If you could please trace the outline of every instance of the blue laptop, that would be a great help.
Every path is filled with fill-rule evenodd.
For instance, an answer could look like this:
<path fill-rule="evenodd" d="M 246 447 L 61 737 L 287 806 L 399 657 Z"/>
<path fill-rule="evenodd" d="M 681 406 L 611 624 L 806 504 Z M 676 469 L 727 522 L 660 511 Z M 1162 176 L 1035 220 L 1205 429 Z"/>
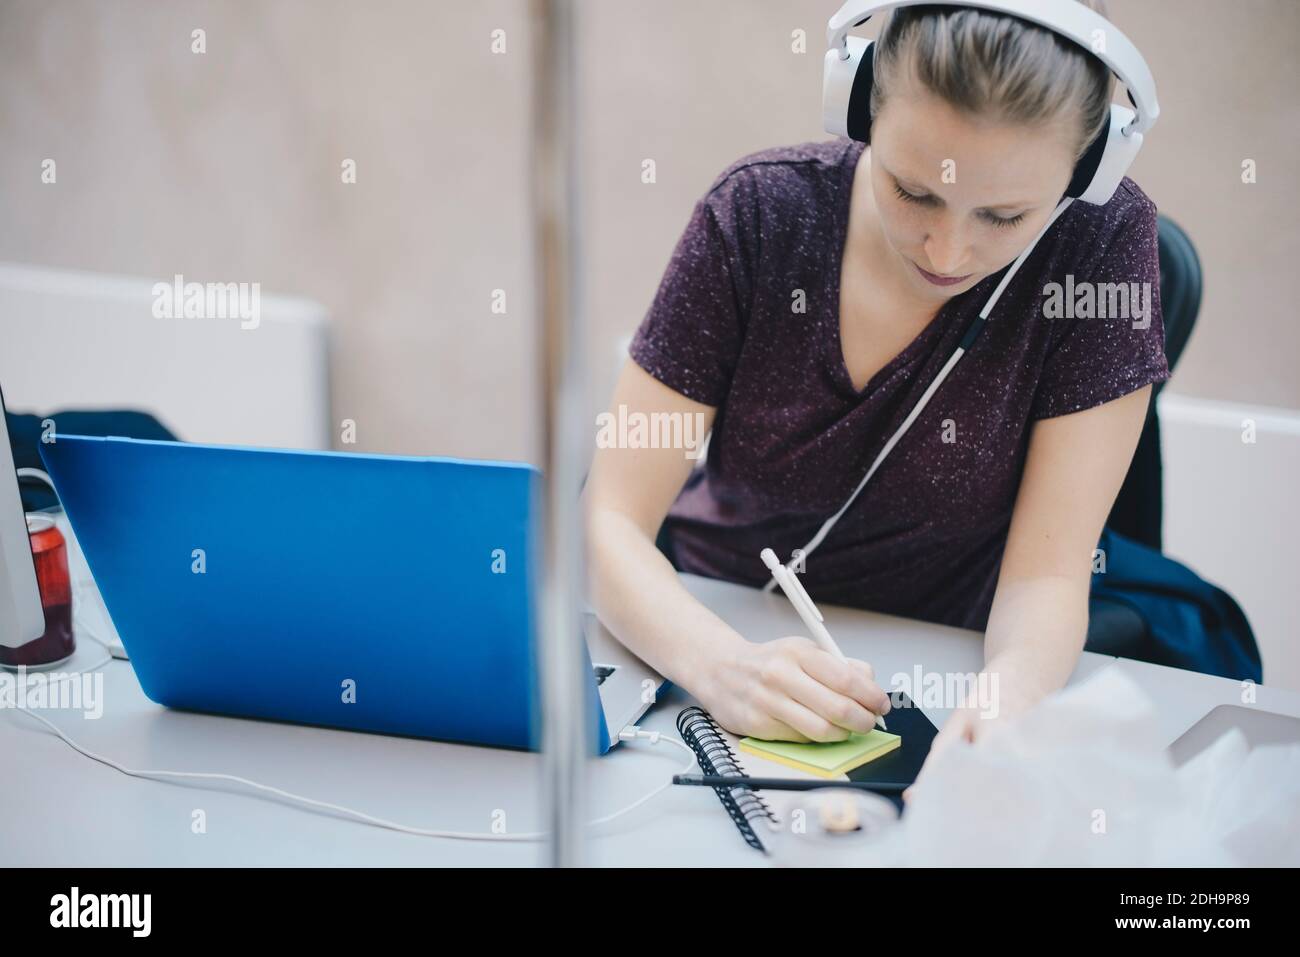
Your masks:
<path fill-rule="evenodd" d="M 45 464 L 145 694 L 160 705 L 196 711 L 505 747 L 536 748 L 540 741 L 534 598 L 538 583 L 533 516 L 539 500 L 538 470 L 520 463 L 251 448 L 61 435 L 41 448 Z M 590 674 L 587 691 L 594 750 L 604 753 L 647 710 L 664 681 L 618 643 L 591 614 L 584 616 Z"/>

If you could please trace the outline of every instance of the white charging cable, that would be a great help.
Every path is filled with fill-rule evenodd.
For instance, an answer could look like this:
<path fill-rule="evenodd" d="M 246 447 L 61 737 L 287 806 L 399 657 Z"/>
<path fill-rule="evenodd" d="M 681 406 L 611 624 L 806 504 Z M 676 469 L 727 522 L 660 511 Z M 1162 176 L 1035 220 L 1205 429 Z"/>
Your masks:
<path fill-rule="evenodd" d="M 168 770 L 145 770 L 129 768 L 109 758 L 91 751 L 75 741 L 49 720 L 25 707 L 15 709 L 42 723 L 57 735 L 61 740 L 80 754 L 129 776 L 159 780 L 177 778 L 195 780 L 228 781 L 311 807 L 338 812 L 361 823 L 419 836 L 464 840 L 503 841 L 538 841 L 548 837 L 545 832 L 510 834 L 444 831 L 417 828 L 382 819 L 348 807 L 311 798 L 235 775 L 217 772 L 192 772 Z M 655 746 L 662 741 L 680 748 L 689 755 L 689 761 L 678 773 L 689 773 L 696 765 L 695 755 L 683 742 L 632 726 L 619 733 L 620 742 L 643 739 Z M 92 666 L 76 672 L 61 672 L 55 683 L 96 671 L 115 659 L 113 647 L 95 634 L 77 616 L 74 620 L 78 635 L 89 638 L 109 651 L 109 656 Z M 671 787 L 670 777 L 668 782 L 654 789 L 634 802 L 612 813 L 588 822 L 587 827 L 596 827 L 610 822 L 631 812 Z M 48 482 L 48 476 L 40 473 L 31 477 L 41 477 Z M 39 473 L 34 469 L 23 469 L 19 472 Z"/>
<path fill-rule="evenodd" d="M 49 720 L 25 707 L 15 709 L 44 724 L 69 746 L 84 756 L 129 776 L 157 780 L 180 779 L 231 782 L 313 808 L 337 812 L 358 822 L 417 836 L 474 841 L 511 841 L 530 842 L 546 839 L 547 832 L 511 834 L 447 831 L 418 828 L 390 821 L 344 806 L 311 798 L 235 775 L 223 773 L 132 769 L 80 745 Z M 695 755 L 684 743 L 656 732 L 648 732 L 636 727 L 629 727 L 619 734 L 619 741 L 628 741 L 638 738 L 649 740 L 652 745 L 664 742 L 674 745 L 687 752 L 690 761 L 678 773 L 689 773 L 696 765 Z M 612 813 L 588 822 L 587 827 L 601 826 L 627 814 L 644 804 L 671 786 L 671 777 L 668 782 L 656 788 L 636 801 Z M 113 660 L 111 656 L 96 666 L 79 672 L 63 673 L 58 680 L 64 680 L 94 671 Z"/>
<path fill-rule="evenodd" d="M 547 837 L 546 832 L 507 834 L 443 831 L 417 828 L 382 819 L 344 806 L 307 797 L 234 775 L 216 772 L 196 772 L 132 769 L 80 745 L 49 720 L 25 707 L 15 709 L 44 724 L 69 746 L 82 755 L 129 776 L 160 780 L 174 778 L 232 782 L 311 807 L 337 812 L 365 824 L 419 836 L 464 840 L 503 841 L 538 841 Z M 642 738 L 655 746 L 662 741 L 680 748 L 689 755 L 689 761 L 678 773 L 689 773 L 696 765 L 695 754 L 683 742 L 632 726 L 619 733 L 620 743 Z M 77 616 L 74 620 L 78 634 L 88 637 L 109 651 L 109 656 L 95 665 L 78 672 L 62 673 L 55 683 L 95 671 L 114 660 L 113 647 L 97 636 Z M 635 810 L 672 786 L 670 778 L 666 783 L 654 789 L 636 801 L 612 813 L 587 822 L 588 828 L 604 825 Z M 49 475 L 38 469 L 24 468 L 16 470 L 19 476 L 40 479 L 53 488 Z"/>

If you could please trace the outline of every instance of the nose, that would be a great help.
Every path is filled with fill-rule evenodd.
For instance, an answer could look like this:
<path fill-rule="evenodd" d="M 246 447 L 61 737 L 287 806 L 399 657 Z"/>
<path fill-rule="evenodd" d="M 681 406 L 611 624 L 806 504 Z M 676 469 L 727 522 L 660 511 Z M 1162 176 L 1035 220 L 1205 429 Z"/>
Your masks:
<path fill-rule="evenodd" d="M 956 226 L 947 224 L 934 228 L 927 236 L 923 245 L 932 272 L 946 276 L 962 275 L 969 271 L 965 266 L 969 261 L 969 247 L 964 235 Z"/>

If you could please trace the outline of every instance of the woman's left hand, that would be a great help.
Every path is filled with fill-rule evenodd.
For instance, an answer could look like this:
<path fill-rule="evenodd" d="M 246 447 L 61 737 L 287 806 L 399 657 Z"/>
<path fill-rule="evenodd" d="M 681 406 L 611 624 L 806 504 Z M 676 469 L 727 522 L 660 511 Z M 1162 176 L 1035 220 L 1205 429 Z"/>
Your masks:
<path fill-rule="evenodd" d="M 935 759 L 936 755 L 950 748 L 973 744 L 997 724 L 1014 719 L 1030 709 L 1043 696 L 1035 694 L 1008 695 L 1000 693 L 995 710 L 986 706 L 964 705 L 957 707 L 945 722 L 932 743 L 930 751 L 915 782 L 902 795 L 905 801 L 910 799 L 914 790 L 925 778 Z"/>

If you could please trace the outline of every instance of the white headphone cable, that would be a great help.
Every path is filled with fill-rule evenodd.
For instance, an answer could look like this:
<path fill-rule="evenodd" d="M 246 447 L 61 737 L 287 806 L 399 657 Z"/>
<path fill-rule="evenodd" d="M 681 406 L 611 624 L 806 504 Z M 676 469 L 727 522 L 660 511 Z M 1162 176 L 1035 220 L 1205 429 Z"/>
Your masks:
<path fill-rule="evenodd" d="M 1001 280 L 958 346 L 908 415 L 879 452 L 852 493 L 840 508 L 824 522 L 812 539 L 798 550 L 800 562 L 808 557 L 822 542 L 841 517 L 855 501 L 867 483 L 924 409 L 936 391 L 973 342 L 995 305 L 1013 277 L 1047 231 L 1072 203 L 1072 197 L 1065 197 L 1033 239 L 1013 262 Z M 772 591 L 777 583 L 772 575 L 763 588 L 764 593 Z M 795 571 L 791 565 L 787 565 L 788 570 Z"/>

